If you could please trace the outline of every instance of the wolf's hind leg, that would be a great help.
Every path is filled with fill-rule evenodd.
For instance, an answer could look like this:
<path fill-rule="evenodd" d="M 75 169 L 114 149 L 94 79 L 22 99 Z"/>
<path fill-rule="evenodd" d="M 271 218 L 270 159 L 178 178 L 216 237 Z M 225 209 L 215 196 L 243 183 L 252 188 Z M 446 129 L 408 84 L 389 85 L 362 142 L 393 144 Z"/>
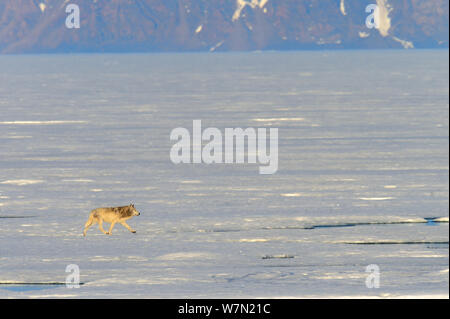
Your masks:
<path fill-rule="evenodd" d="M 89 228 L 94 222 L 94 217 L 91 215 L 85 225 L 84 231 L 83 232 L 83 236 L 86 236 L 86 233 Z"/>
<path fill-rule="evenodd" d="M 108 234 L 109 233 L 105 231 L 102 226 L 103 220 L 100 219 L 98 222 L 99 226 L 99 228 L 104 234 Z"/>
<path fill-rule="evenodd" d="M 125 221 L 121 222 L 120 222 L 123 226 L 127 228 L 130 232 L 135 233 L 137 232 L 131 228 Z"/>

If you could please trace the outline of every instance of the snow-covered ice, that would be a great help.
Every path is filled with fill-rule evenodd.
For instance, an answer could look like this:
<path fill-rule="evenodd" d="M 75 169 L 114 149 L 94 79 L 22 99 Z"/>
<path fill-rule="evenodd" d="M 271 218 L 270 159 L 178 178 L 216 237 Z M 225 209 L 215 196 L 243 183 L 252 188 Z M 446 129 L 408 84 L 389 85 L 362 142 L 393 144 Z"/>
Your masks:
<path fill-rule="evenodd" d="M 239 297 L 448 297 L 448 179 L 448 51 L 277 52 L 273 53 L 0 56 L 0 298 L 79 297 L 83 298 L 150 297 L 208 298 Z M 258 175 L 257 164 L 173 164 L 169 159 L 171 129 L 192 126 L 192 119 L 201 119 L 205 127 L 279 127 L 279 169 L 274 175 Z M 81 232 L 91 209 L 98 207 L 126 205 L 133 202 L 141 214 L 128 222 L 138 233 L 132 234 L 118 224 L 110 237 L 103 234 L 93 225 L 84 239 Z M 66 265 L 79 265 L 82 286 L 70 289 L 65 287 Z M 366 288 L 367 265 L 377 265 L 380 270 L 380 288 Z M 13 286 L 17 282 L 36 285 Z"/>

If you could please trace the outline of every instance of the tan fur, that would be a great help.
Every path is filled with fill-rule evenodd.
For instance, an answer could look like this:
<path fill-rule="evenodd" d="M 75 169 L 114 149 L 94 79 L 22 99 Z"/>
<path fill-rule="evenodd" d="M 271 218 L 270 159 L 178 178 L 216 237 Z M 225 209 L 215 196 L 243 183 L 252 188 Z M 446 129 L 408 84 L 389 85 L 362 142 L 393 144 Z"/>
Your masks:
<path fill-rule="evenodd" d="M 99 228 L 104 234 L 111 235 L 113 227 L 117 223 L 121 224 L 128 229 L 131 233 L 137 233 L 125 221 L 135 216 L 139 216 L 140 214 L 135 208 L 133 204 L 129 204 L 131 205 L 119 207 L 99 208 L 92 210 L 90 213 L 88 221 L 86 222 L 83 234 L 85 237 L 87 231 L 92 224 L 99 223 Z M 103 229 L 102 225 L 103 221 L 111 224 L 108 233 Z"/>

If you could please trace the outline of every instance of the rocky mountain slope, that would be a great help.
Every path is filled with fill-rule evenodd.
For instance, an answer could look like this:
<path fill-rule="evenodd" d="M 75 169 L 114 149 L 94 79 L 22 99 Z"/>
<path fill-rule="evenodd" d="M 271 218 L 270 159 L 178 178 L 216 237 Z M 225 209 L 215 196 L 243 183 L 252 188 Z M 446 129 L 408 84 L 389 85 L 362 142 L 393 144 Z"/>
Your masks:
<path fill-rule="evenodd" d="M 0 53 L 72 52 L 202 51 L 259 50 L 385 48 L 448 48 L 449 4 L 448 0 L 224 0 L 27 0 L 0 0 Z M 65 21 L 68 15 L 66 8 L 70 3 L 78 5 L 80 12 L 80 28 L 67 28 Z M 378 28 L 367 28 L 366 19 L 371 13 L 366 11 L 366 6 L 373 3 L 379 5 Z"/>

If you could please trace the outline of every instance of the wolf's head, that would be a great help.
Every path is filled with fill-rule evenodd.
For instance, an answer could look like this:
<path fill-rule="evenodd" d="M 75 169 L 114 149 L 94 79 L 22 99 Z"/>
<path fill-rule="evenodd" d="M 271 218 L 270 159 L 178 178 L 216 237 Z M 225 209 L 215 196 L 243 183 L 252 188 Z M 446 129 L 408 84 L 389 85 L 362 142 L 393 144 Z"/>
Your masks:
<path fill-rule="evenodd" d="M 130 210 L 132 216 L 139 216 L 140 214 L 135 208 L 134 204 L 130 204 L 129 206 L 129 210 Z"/>

